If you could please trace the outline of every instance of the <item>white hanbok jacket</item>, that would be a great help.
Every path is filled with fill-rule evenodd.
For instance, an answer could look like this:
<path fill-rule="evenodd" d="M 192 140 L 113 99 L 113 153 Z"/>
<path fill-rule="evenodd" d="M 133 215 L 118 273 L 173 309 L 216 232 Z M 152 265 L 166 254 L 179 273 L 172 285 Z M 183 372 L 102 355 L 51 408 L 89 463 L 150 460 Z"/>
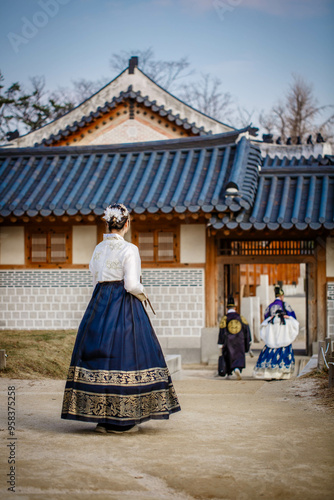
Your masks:
<path fill-rule="evenodd" d="M 124 240 L 119 234 L 113 233 L 103 235 L 103 241 L 95 247 L 89 268 L 92 273 L 94 286 L 99 282 L 124 280 L 124 287 L 126 291 L 134 295 L 145 294 L 144 287 L 140 281 L 141 275 L 141 262 L 138 249 L 135 245 Z"/>

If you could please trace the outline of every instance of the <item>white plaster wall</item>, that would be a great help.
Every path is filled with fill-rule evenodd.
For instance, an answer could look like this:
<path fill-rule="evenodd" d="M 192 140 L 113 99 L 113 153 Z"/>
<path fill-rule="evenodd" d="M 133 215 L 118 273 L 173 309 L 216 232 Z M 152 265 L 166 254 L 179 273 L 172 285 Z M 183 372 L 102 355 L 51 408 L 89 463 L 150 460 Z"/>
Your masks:
<path fill-rule="evenodd" d="M 326 243 L 326 276 L 329 277 L 334 277 L 334 238 L 327 238 Z"/>
<path fill-rule="evenodd" d="M 254 297 L 243 297 L 241 303 L 241 315 L 245 317 L 249 324 L 252 336 L 253 342 L 260 342 L 260 333 L 259 335 L 261 319 L 260 318 L 260 298 L 256 296 Z"/>
<path fill-rule="evenodd" d="M 97 243 L 97 226 L 73 226 L 72 239 L 72 264 L 88 264 L 91 258 L 95 247 Z"/>
<path fill-rule="evenodd" d="M 181 225 L 180 230 L 180 259 L 181 263 L 205 263 L 206 259 L 206 228 L 205 224 L 192 225 Z"/>
<path fill-rule="evenodd" d="M 23 265 L 25 262 L 25 255 L 24 232 L 24 226 L 5 226 L 0 228 L 0 264 L 5 265 Z"/>
<path fill-rule="evenodd" d="M 87 139 L 86 143 L 93 145 L 110 144 L 114 144 L 150 141 L 159 140 L 165 140 L 167 136 L 143 124 L 136 120 L 129 119 L 116 127 L 100 135 L 90 142 Z"/>

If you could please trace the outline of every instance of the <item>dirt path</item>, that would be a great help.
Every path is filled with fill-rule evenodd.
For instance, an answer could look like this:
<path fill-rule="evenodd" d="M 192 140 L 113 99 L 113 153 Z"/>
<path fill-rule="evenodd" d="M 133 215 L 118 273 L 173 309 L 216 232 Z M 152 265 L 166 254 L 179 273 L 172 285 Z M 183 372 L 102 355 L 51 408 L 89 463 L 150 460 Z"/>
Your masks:
<path fill-rule="evenodd" d="M 241 381 L 216 379 L 212 370 L 188 371 L 173 377 L 183 410 L 166 422 L 149 422 L 142 425 L 138 433 L 126 435 L 100 435 L 92 432 L 95 425 L 59 419 L 64 382 L 52 380 L 29 381 L 0 379 L 1 418 L 1 498 L 39 500 L 60 499 L 164 500 L 221 499 L 235 500 L 282 499 L 333 499 L 333 469 L 334 461 L 333 406 L 322 399 L 316 381 L 308 379 L 277 382 L 264 382 L 245 378 Z M 6 481 L 9 470 L 8 458 L 10 451 L 6 420 L 7 387 L 13 385 L 16 393 L 15 493 L 8 491 Z"/>

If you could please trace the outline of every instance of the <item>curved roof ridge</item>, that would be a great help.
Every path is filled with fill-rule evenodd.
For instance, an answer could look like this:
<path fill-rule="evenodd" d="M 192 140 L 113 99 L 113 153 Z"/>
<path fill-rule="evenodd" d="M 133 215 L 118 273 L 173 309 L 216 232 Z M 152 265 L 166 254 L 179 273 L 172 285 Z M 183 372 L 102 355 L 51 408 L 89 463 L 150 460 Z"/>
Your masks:
<path fill-rule="evenodd" d="M 155 112 L 168 119 L 175 122 L 177 126 L 181 126 L 186 130 L 191 129 L 194 134 L 205 135 L 209 135 L 212 131 L 205 131 L 203 126 L 199 127 L 194 123 L 190 124 L 187 118 L 180 118 L 180 114 L 175 115 L 170 110 L 166 110 L 164 105 L 157 105 L 156 100 L 152 101 L 146 96 L 142 96 L 141 91 L 134 91 L 131 84 L 126 91 L 121 91 L 118 96 L 114 96 L 112 100 L 108 102 L 106 101 L 103 107 L 99 106 L 95 111 L 91 111 L 88 115 L 82 117 L 79 123 L 77 120 L 71 124 L 69 124 L 63 129 L 58 131 L 56 135 L 52 134 L 48 139 L 43 139 L 38 145 L 44 144 L 49 145 L 69 135 L 66 131 L 74 132 L 79 130 L 84 127 L 89 123 L 109 112 L 114 108 L 113 104 L 119 105 L 126 99 L 134 99 L 138 102 L 142 102 L 145 107 L 150 108 Z M 153 109 L 156 106 L 157 110 Z"/>
<path fill-rule="evenodd" d="M 41 142 L 49 137 L 53 134 L 56 135 L 58 131 L 66 128 L 69 124 L 69 116 L 71 115 L 71 123 L 79 122 L 82 116 L 86 116 L 95 111 L 106 102 L 111 101 L 113 97 L 118 96 L 132 85 L 133 91 L 140 91 L 142 95 L 149 97 L 150 101 L 160 102 L 166 109 L 171 111 L 174 115 L 179 114 L 186 117 L 190 124 L 196 123 L 199 129 L 203 126 L 207 131 L 211 129 L 213 134 L 235 130 L 235 128 L 224 124 L 215 119 L 210 117 L 190 106 L 161 87 L 137 67 L 136 67 L 133 74 L 129 74 L 127 68 L 116 77 L 94 94 L 85 100 L 73 109 L 65 114 L 34 131 L 32 131 L 12 141 L 5 146 L 9 147 L 22 146 L 32 146 Z"/>

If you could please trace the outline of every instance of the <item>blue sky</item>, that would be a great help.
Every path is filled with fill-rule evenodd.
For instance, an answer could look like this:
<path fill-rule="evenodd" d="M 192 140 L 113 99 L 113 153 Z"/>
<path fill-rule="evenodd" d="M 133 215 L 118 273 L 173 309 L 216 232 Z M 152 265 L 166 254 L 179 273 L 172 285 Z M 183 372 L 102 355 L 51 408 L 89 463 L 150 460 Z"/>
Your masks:
<path fill-rule="evenodd" d="M 174 60 L 186 55 L 196 73 L 210 73 L 223 81 L 223 90 L 231 93 L 236 105 L 255 111 L 252 120 L 256 124 L 256 116 L 261 109 L 268 110 L 286 91 L 291 80 L 292 73 L 297 73 L 313 84 L 316 97 L 321 105 L 334 104 L 334 67 L 333 60 L 334 38 L 334 0 L 73 0 L 0 0 L 0 66 L 7 85 L 15 81 L 27 84 L 30 76 L 45 75 L 47 89 L 53 90 L 60 86 L 70 86 L 72 81 L 79 78 L 96 79 L 117 76 L 110 70 L 109 61 L 112 54 L 124 50 L 153 48 L 157 59 Z"/>

